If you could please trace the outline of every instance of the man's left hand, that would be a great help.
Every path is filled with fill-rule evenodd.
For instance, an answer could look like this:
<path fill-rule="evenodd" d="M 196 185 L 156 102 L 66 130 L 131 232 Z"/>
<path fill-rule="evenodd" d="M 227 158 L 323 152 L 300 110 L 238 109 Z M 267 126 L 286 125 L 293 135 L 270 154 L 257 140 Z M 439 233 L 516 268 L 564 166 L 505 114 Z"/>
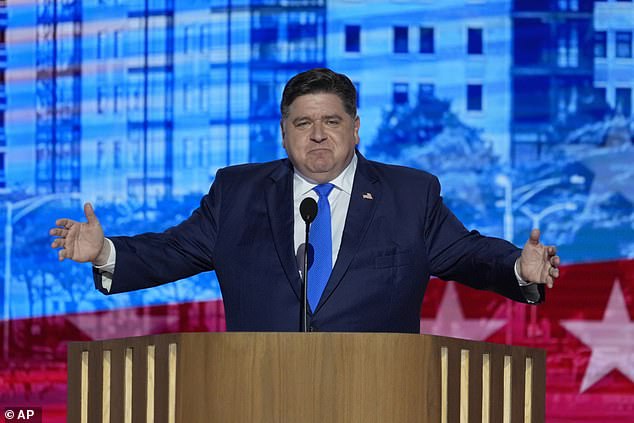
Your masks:
<path fill-rule="evenodd" d="M 540 233 L 539 229 L 533 229 L 528 240 L 524 246 L 523 250 L 519 259 L 519 272 L 520 276 L 524 281 L 534 283 L 547 284 L 548 288 L 553 288 L 554 280 L 559 277 L 559 272 L 560 258 L 556 254 L 556 246 L 546 246 L 539 241 Z"/>

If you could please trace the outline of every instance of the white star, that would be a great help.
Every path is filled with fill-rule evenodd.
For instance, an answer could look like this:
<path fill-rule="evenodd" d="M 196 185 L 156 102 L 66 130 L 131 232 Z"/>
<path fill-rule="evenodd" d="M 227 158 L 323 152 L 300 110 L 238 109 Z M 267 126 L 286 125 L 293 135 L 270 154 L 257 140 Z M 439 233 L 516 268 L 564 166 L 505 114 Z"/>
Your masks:
<path fill-rule="evenodd" d="M 618 278 L 612 289 L 608 303 L 602 321 L 587 321 L 569 320 L 561 321 L 562 326 L 591 348 L 591 357 L 581 385 L 580 392 L 583 392 L 614 369 L 619 370 L 634 383 L 634 323 L 629 316 L 622 290 Z"/>
<path fill-rule="evenodd" d="M 421 319 L 420 324 L 420 332 L 429 334 L 481 341 L 486 339 L 492 334 L 506 324 L 506 320 L 500 319 L 465 319 L 460 304 L 454 283 L 449 282 L 442 299 L 435 319 Z"/>

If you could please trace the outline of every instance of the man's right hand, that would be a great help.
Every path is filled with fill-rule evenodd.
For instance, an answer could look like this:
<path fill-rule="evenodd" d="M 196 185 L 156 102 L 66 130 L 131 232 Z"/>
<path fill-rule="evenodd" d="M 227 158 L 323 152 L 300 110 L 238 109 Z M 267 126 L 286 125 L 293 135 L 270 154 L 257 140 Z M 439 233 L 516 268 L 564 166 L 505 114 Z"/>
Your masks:
<path fill-rule="evenodd" d="M 91 262 L 96 265 L 102 265 L 106 263 L 110 252 L 109 244 L 105 240 L 103 230 L 98 220 L 90 203 L 84 203 L 84 211 L 87 222 L 79 222 L 69 219 L 64 218 L 56 220 L 56 228 L 50 229 L 49 234 L 57 237 L 50 246 L 53 248 L 61 248 L 58 252 L 58 258 L 61 261 L 67 258 L 77 262 Z"/>

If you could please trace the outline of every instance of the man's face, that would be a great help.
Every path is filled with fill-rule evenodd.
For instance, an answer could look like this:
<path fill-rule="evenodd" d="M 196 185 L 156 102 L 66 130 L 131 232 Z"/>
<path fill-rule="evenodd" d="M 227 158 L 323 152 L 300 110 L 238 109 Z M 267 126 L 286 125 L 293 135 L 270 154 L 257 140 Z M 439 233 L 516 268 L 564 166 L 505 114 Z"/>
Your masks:
<path fill-rule="evenodd" d="M 359 130 L 360 122 L 358 117 L 353 118 L 345 111 L 342 101 L 337 95 L 329 93 L 318 93 L 299 96 L 290 104 L 287 118 L 282 118 L 281 125 L 284 147 L 290 160 L 296 169 L 303 175 L 319 183 L 326 183 L 338 176 L 349 163 L 359 142 Z"/>

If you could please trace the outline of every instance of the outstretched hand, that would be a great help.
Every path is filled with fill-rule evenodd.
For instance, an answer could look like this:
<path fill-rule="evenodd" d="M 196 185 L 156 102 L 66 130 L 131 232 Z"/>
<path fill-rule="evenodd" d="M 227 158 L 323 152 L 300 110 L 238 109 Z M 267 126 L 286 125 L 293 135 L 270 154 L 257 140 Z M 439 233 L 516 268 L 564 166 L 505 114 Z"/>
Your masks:
<path fill-rule="evenodd" d="M 519 271 L 521 278 L 527 282 L 546 284 L 549 288 L 553 288 L 554 280 L 559 277 L 559 272 L 560 258 L 556 254 L 556 247 L 552 246 L 546 246 L 539 241 L 540 233 L 539 229 L 533 229 L 528 240 L 525 245 L 519 260 Z"/>
<path fill-rule="evenodd" d="M 58 256 L 59 260 L 70 259 L 77 262 L 94 262 L 98 259 L 105 262 L 106 257 L 102 257 L 107 253 L 104 242 L 104 234 L 100 223 L 96 216 L 90 203 L 84 203 L 84 213 L 88 222 L 79 222 L 66 218 L 58 219 L 55 223 L 57 227 L 50 229 L 49 234 L 57 237 L 50 246 L 53 248 L 61 248 L 58 252 Z"/>

